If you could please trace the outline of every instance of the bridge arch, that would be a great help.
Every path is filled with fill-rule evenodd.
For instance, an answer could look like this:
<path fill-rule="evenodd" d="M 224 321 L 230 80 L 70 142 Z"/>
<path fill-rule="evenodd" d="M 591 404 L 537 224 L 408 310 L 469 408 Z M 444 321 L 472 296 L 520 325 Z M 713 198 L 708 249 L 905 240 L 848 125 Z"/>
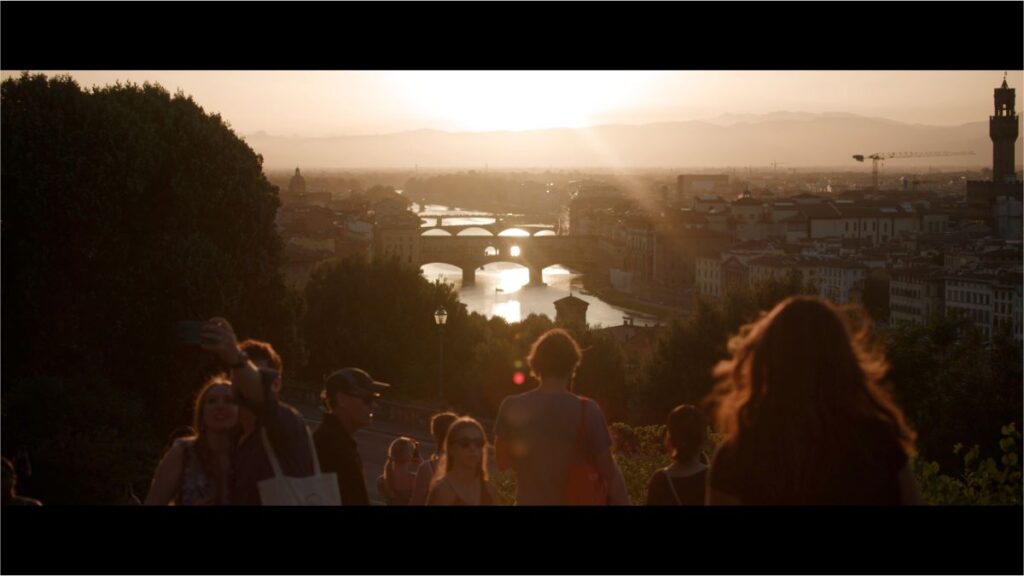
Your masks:
<path fill-rule="evenodd" d="M 454 276 L 460 273 L 461 269 L 459 266 L 447 262 L 439 261 L 432 261 L 420 264 L 419 269 L 421 274 L 427 279 L 432 281 L 440 275 L 446 276 Z M 424 268 L 429 266 L 434 269 L 429 277 L 424 269 Z"/>
<path fill-rule="evenodd" d="M 543 236 L 555 236 L 558 234 L 553 230 L 547 229 L 539 230 L 533 234 L 534 237 Z"/>
<path fill-rule="evenodd" d="M 441 236 L 450 237 L 452 236 L 451 232 L 443 229 L 437 228 L 430 228 L 420 234 L 422 236 Z"/>
<path fill-rule="evenodd" d="M 583 270 L 578 266 L 559 263 L 545 265 L 541 271 L 542 277 L 547 277 L 552 283 L 557 277 L 570 278 L 581 275 Z"/>
<path fill-rule="evenodd" d="M 469 227 L 462 230 L 457 233 L 457 236 L 495 236 L 492 232 L 484 228 L 476 226 L 472 226 L 474 227 Z"/>
<path fill-rule="evenodd" d="M 544 270 L 555 267 L 566 270 L 571 274 L 583 274 L 583 267 L 576 263 L 572 263 L 554 262 L 544 266 Z"/>
<path fill-rule="evenodd" d="M 502 230 L 496 236 L 509 237 L 527 237 L 531 236 L 530 232 L 521 228 L 515 227 Z"/>
<path fill-rule="evenodd" d="M 514 259 L 499 258 L 488 262 L 477 268 L 476 273 L 483 272 L 489 274 L 500 273 L 497 292 L 510 292 L 517 291 L 522 287 L 528 285 L 530 280 L 530 270 L 528 266 L 522 262 Z"/>

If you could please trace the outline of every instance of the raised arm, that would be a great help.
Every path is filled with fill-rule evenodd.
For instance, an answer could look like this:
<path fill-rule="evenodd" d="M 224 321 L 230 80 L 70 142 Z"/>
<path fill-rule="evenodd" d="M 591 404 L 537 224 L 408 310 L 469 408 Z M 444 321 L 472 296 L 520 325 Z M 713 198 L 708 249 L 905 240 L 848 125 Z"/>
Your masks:
<path fill-rule="evenodd" d="M 251 405 L 258 408 L 264 403 L 264 395 L 259 372 L 255 366 L 245 358 L 239 349 L 236 336 L 232 327 L 226 319 L 220 317 L 216 317 L 209 320 L 202 330 L 201 335 L 203 339 L 202 348 L 215 354 L 222 363 L 230 368 L 231 372 L 230 378 L 238 393 Z"/>
<path fill-rule="evenodd" d="M 183 471 L 184 455 L 184 446 L 176 441 L 161 460 L 154 475 L 151 487 L 143 504 L 161 506 L 170 504 L 178 492 Z"/>

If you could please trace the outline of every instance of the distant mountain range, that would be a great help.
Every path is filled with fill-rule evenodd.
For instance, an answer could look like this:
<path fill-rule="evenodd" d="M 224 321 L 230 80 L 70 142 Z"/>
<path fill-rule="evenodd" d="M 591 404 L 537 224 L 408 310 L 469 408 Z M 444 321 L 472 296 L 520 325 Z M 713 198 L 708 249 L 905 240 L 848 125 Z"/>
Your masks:
<path fill-rule="evenodd" d="M 320 138 L 280 137 L 259 133 L 244 137 L 250 146 L 264 157 L 267 169 L 314 168 L 336 168 L 489 167 L 764 167 L 775 161 L 783 167 L 818 166 L 858 168 L 852 155 L 885 152 L 974 151 L 974 156 L 898 160 L 898 165 L 911 167 L 938 166 L 990 167 L 992 150 L 987 119 L 957 126 L 931 126 L 839 113 L 778 112 L 764 115 L 726 115 L 711 120 L 630 125 L 608 125 L 573 129 L 565 128 L 515 132 L 451 132 L 423 130 L 382 135 L 343 136 Z M 1016 152 L 1020 169 L 1022 144 L 1018 138 Z"/>

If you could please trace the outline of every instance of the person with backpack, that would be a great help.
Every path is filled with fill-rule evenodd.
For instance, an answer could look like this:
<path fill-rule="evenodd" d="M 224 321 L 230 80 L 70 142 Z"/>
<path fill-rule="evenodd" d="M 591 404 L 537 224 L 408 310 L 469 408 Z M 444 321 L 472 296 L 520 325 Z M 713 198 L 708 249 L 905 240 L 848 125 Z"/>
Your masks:
<path fill-rule="evenodd" d="M 552 329 L 541 336 L 533 343 L 528 360 L 532 375 L 541 382 L 537 388 L 504 399 L 499 408 L 495 426 L 495 448 L 498 469 L 514 469 L 517 480 L 516 505 L 629 505 L 624 479 L 611 451 L 612 444 L 605 417 L 597 402 L 571 393 L 572 379 L 583 356 L 578 344 L 565 329 Z"/>

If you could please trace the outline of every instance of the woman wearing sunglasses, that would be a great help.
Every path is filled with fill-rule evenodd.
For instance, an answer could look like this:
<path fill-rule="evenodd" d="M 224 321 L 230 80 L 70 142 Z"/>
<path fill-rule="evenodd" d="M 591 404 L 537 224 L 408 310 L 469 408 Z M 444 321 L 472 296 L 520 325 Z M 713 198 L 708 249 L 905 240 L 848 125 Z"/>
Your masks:
<path fill-rule="evenodd" d="M 431 487 L 427 499 L 427 505 L 494 505 L 499 503 L 497 494 L 493 486 L 488 480 L 486 465 L 486 452 L 487 442 L 483 427 L 474 418 L 462 417 L 452 423 L 445 440 L 445 448 L 438 474 Z"/>

